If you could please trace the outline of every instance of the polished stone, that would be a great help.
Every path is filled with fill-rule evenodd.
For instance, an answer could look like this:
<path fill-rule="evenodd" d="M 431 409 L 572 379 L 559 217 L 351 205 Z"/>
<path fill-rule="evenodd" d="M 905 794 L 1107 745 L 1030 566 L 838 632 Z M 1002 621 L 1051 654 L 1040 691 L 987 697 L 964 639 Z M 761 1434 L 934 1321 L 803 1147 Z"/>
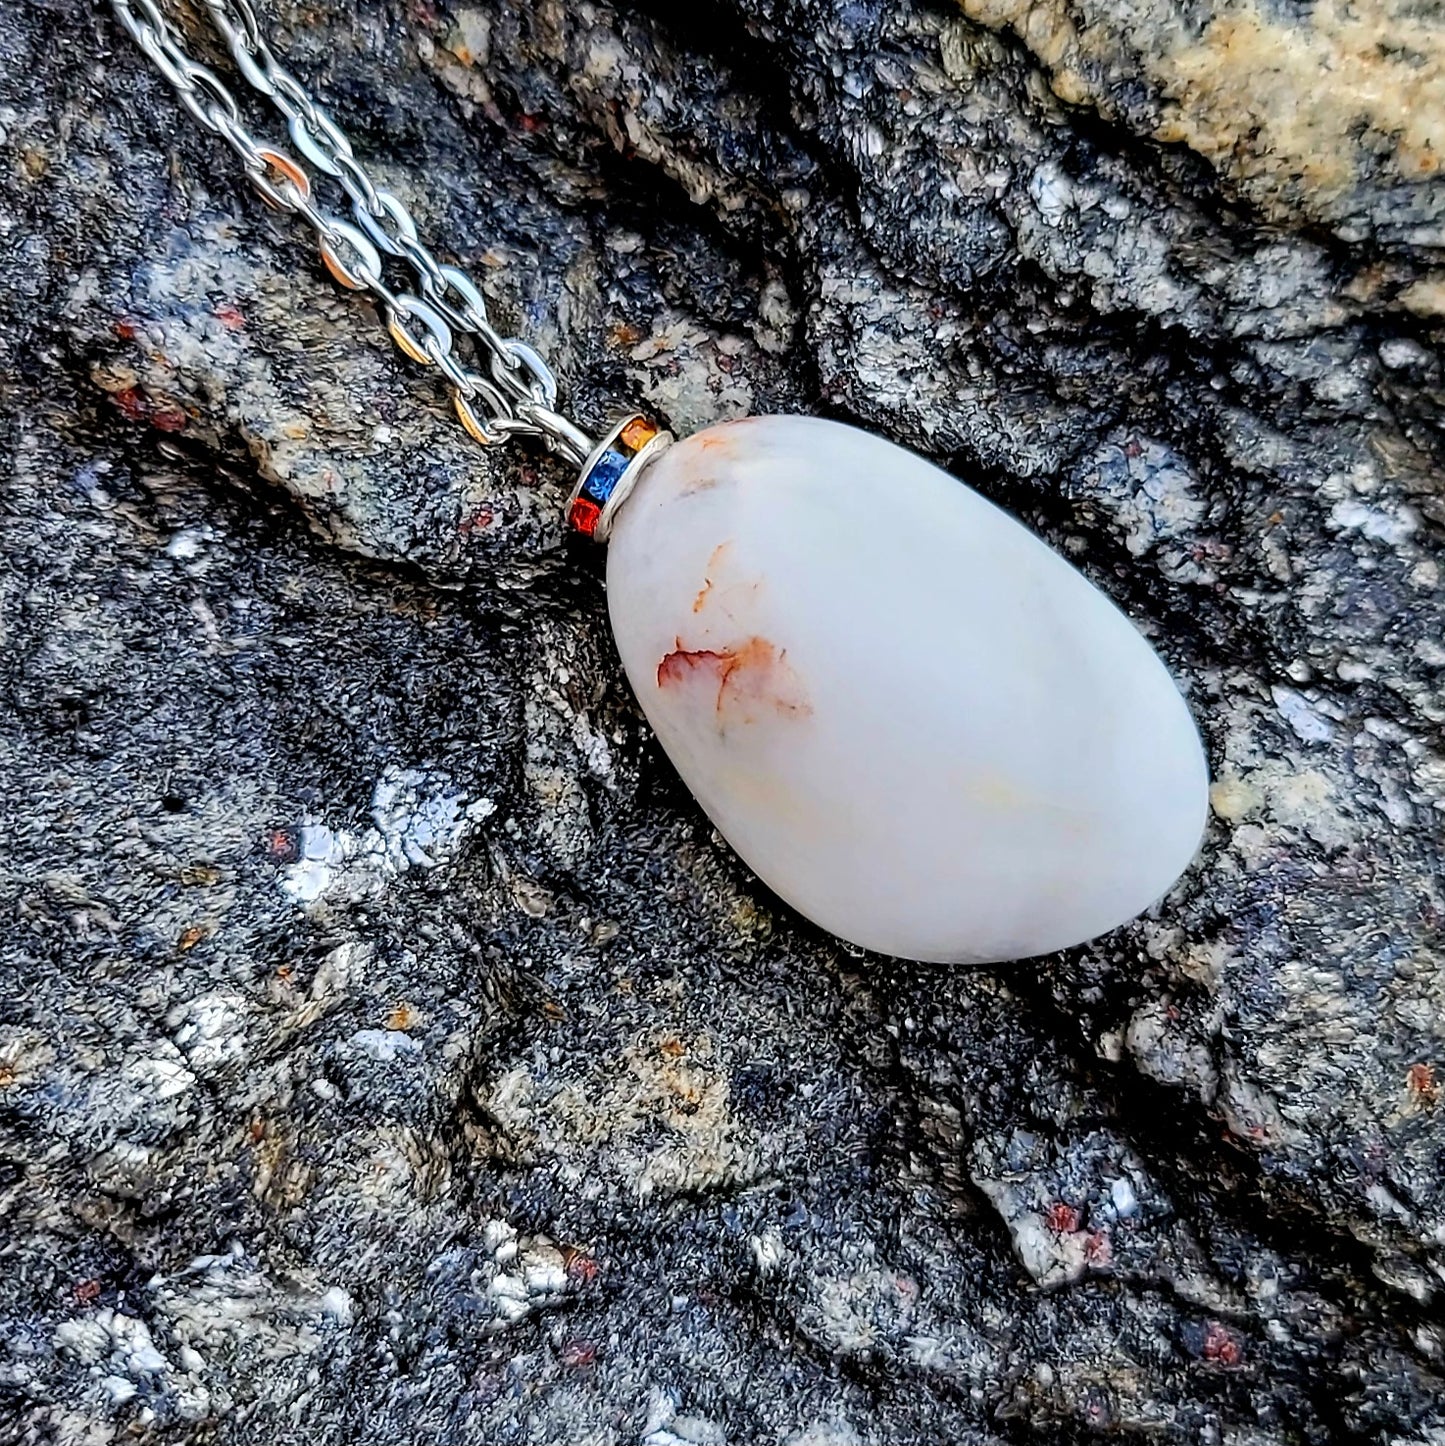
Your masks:
<path fill-rule="evenodd" d="M 1195 855 L 1205 822 L 1209 777 L 1197 730 L 1173 680 L 1139 632 L 1105 595 L 1006 513 L 919 456 L 854 428 L 813 418 L 764 417 L 716 426 L 678 443 L 648 467 L 616 520 L 607 563 L 611 618 L 627 675 L 666 752 L 719 830 L 766 883 L 807 917 L 849 941 L 890 954 L 935 961 L 978 962 L 1025 958 L 1079 943 L 1127 921 L 1164 895 Z"/>

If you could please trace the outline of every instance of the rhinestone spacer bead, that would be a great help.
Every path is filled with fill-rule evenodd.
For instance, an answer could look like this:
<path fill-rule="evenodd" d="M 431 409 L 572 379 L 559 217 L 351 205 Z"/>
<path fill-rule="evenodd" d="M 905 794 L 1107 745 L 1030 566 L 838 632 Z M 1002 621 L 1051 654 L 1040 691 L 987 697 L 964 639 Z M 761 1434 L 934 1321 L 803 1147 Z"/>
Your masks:
<path fill-rule="evenodd" d="M 633 414 L 618 422 L 591 453 L 581 470 L 578 483 L 569 500 L 567 511 L 568 522 L 573 529 L 600 542 L 605 542 L 617 511 L 628 495 L 644 467 L 672 443 L 673 436 L 644 414 Z"/>

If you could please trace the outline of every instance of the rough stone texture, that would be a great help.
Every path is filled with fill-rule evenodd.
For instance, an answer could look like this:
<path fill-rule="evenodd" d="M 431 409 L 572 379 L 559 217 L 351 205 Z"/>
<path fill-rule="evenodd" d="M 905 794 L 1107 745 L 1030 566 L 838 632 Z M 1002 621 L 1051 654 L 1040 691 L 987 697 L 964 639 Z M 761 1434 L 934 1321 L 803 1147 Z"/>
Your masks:
<path fill-rule="evenodd" d="M 1044 965 L 961 974 L 852 956 L 775 906 L 718 845 L 649 742 L 608 645 L 596 559 L 560 539 L 564 469 L 533 451 L 480 452 L 461 438 L 436 390 L 387 351 L 365 304 L 328 288 L 302 238 L 262 210 L 98 6 L 39 0 L 0 13 L 0 356 L 4 393 L 4 861 L 0 1057 L 0 1441 L 728 1443 L 1059 1443 L 1112 1432 L 1231 1446 L 1445 1442 L 1445 1029 L 1441 345 L 1445 335 L 1440 12 L 1431 6 L 853 0 L 702 0 L 702 4 L 268 5 L 292 67 L 326 94 L 367 160 L 484 282 L 502 320 L 549 354 L 589 421 L 642 396 L 680 428 L 747 410 L 813 410 L 861 422 L 949 464 L 1041 530 L 1132 610 L 1190 689 L 1218 775 L 1207 853 L 1156 917 Z"/>

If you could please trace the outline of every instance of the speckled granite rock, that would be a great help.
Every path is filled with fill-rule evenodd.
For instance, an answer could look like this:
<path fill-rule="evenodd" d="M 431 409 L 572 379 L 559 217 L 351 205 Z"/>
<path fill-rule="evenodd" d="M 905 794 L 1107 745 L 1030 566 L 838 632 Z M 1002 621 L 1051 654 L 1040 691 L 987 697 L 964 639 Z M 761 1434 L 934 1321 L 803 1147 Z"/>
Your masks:
<path fill-rule="evenodd" d="M 176 1442 L 1059 1443 L 1111 1432 L 1234 1446 L 1445 1441 L 1445 974 L 1441 370 L 1445 318 L 1439 14 L 1428 7 L 914 4 L 717 0 L 701 5 L 268 5 L 288 57 L 329 96 L 363 153 L 566 376 L 586 420 L 641 396 L 683 428 L 744 410 L 813 410 L 862 422 L 953 466 L 1077 558 L 1151 633 L 1191 692 L 1218 775 L 1208 851 L 1158 916 L 1042 967 L 959 974 L 850 955 L 773 904 L 719 846 L 648 740 L 607 643 L 597 561 L 563 543 L 554 519 L 569 478 L 542 455 L 472 449 L 429 384 L 387 353 L 364 304 L 327 288 L 301 238 L 258 208 L 97 6 L 41 0 L 0 14 L 0 364 L 4 394 L 4 867 L 0 874 L 0 1442 Z"/>

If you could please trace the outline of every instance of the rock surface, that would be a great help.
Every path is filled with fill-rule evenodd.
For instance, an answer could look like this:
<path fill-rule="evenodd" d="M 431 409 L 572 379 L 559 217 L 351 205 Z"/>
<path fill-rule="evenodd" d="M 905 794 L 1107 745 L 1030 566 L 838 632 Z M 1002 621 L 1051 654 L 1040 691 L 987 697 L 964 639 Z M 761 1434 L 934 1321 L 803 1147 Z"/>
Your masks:
<path fill-rule="evenodd" d="M 1116 1431 L 1236 1446 L 1445 1440 L 1444 609 L 1440 572 L 1445 252 L 1439 18 L 1429 7 L 935 3 L 710 0 L 704 5 L 268 5 L 291 66 L 323 92 L 365 156 L 553 363 L 588 421 L 641 398 L 681 430 L 749 410 L 810 410 L 861 423 L 953 467 L 1068 553 L 1147 629 L 1191 691 L 1217 779 L 1207 853 L 1159 914 L 1038 970 L 951 972 L 850 954 L 773 903 L 718 844 L 649 741 L 606 640 L 599 560 L 564 544 L 554 519 L 570 478 L 534 451 L 477 452 L 428 381 L 389 354 L 364 304 L 328 288 L 302 238 L 260 209 L 98 5 L 42 0 L 0 14 L 0 374 L 4 391 L 3 759 L 7 859 L 0 877 L 0 1441 L 851 1443 L 1061 1443 Z"/>

